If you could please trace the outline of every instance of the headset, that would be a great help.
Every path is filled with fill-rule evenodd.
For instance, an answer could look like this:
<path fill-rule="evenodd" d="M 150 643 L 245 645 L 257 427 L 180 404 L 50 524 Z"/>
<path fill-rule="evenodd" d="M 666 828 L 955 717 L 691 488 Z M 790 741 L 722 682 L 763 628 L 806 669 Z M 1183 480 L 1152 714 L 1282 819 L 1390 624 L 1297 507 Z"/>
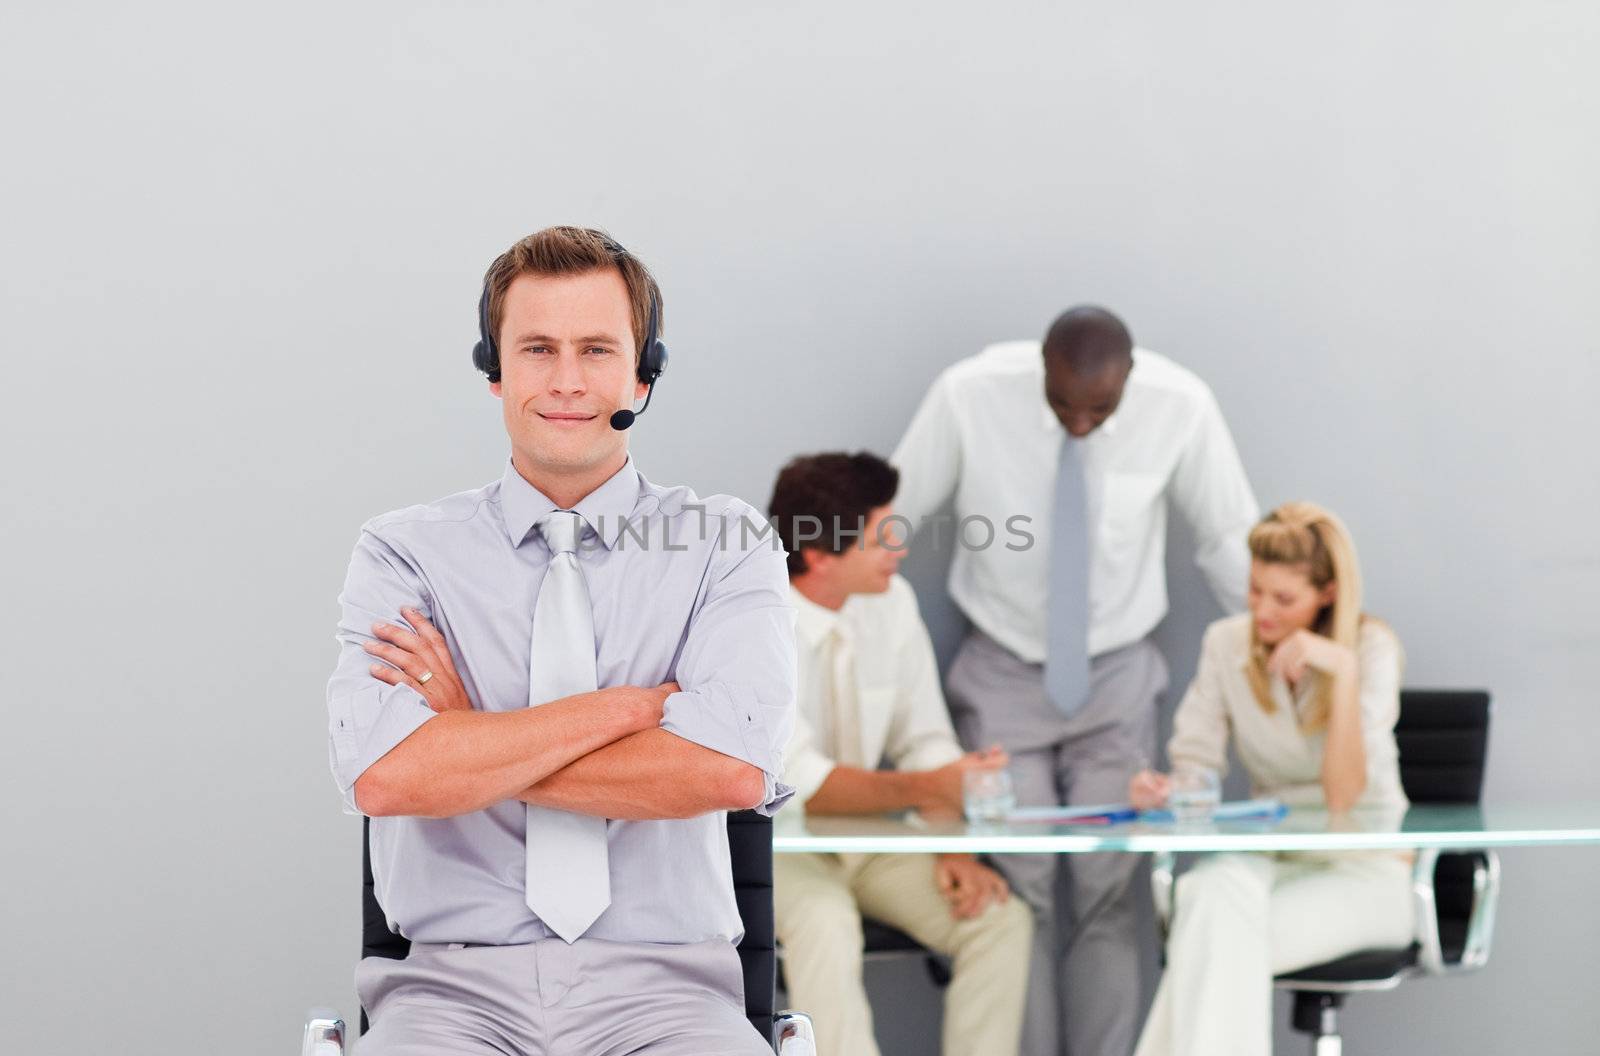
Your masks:
<path fill-rule="evenodd" d="M 656 382 L 666 369 L 669 357 L 667 346 L 658 336 L 660 327 L 660 303 L 652 287 L 646 334 L 638 356 L 637 379 L 649 387 L 644 405 L 637 413 L 626 407 L 613 413 L 610 418 L 611 427 L 619 431 L 629 428 L 648 408 Z M 501 378 L 499 351 L 490 327 L 489 314 L 489 286 L 487 280 L 480 295 L 478 310 L 479 339 L 472 349 L 472 360 L 476 369 L 485 374 L 490 382 L 499 382 Z M 619 266 L 632 255 L 614 239 L 601 235 L 614 262 Z"/>

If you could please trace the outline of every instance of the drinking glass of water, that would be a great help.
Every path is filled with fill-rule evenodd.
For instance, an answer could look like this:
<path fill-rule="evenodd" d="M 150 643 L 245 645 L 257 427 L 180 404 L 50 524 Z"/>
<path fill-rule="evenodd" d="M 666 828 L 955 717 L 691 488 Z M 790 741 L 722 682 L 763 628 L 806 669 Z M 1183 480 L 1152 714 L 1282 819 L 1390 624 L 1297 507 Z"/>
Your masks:
<path fill-rule="evenodd" d="M 1011 776 L 1006 768 L 992 769 L 969 769 L 963 773 L 963 810 L 967 821 L 971 823 L 1004 822 L 1016 805 L 1016 799 Z"/>
<path fill-rule="evenodd" d="M 1220 779 L 1216 771 L 1203 766 L 1183 765 L 1175 769 L 1172 775 L 1168 804 L 1176 822 L 1211 822 L 1220 801 Z"/>

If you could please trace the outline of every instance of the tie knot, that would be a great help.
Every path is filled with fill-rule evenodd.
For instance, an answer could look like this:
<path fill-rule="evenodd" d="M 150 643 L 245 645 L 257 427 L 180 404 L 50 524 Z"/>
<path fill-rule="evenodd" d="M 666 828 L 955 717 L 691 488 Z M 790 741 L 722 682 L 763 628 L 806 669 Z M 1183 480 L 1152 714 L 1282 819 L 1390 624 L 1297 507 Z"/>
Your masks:
<path fill-rule="evenodd" d="M 538 528 L 554 554 L 571 553 L 576 550 L 582 523 L 581 515 L 571 511 L 554 511 L 538 522 Z"/>

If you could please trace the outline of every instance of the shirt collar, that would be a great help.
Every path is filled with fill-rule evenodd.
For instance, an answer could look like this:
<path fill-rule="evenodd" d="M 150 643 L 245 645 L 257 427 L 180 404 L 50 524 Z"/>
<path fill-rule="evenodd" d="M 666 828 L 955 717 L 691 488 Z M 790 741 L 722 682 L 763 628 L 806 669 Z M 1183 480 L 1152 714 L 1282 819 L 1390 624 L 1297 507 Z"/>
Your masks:
<path fill-rule="evenodd" d="M 790 584 L 791 601 L 797 612 L 796 623 L 796 633 L 808 647 L 815 647 L 824 641 L 839 627 L 841 611 L 831 610 L 809 599 Z"/>
<path fill-rule="evenodd" d="M 641 478 L 629 454 L 623 467 L 572 507 L 608 549 L 612 548 L 635 509 L 640 491 Z M 501 509 L 509 540 L 514 548 L 520 546 L 539 519 L 558 508 L 554 502 L 523 478 L 508 457 L 500 488 Z"/>

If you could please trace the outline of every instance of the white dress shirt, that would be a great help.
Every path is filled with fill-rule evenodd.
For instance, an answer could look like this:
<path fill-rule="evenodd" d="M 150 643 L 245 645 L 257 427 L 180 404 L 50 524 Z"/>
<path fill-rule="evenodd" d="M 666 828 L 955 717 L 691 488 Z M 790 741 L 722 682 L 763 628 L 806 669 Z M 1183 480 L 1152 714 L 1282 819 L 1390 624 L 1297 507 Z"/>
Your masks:
<path fill-rule="evenodd" d="M 885 594 L 853 594 L 837 612 L 815 603 L 790 586 L 790 598 L 796 609 L 797 705 L 794 729 L 784 754 L 783 783 L 794 788 L 797 801 L 803 803 L 819 789 L 830 772 L 843 761 L 873 770 L 886 755 L 896 770 L 924 770 L 946 765 L 962 756 L 942 693 L 933 649 L 910 584 L 896 575 Z M 841 642 L 848 643 L 853 676 L 839 694 L 837 651 Z M 857 743 L 840 746 L 841 735 Z"/>
<path fill-rule="evenodd" d="M 891 460 L 902 473 L 895 509 L 915 527 L 953 496 L 957 518 L 984 517 L 993 525 L 994 542 L 981 548 L 987 534 L 980 524 L 969 525 L 952 561 L 950 595 L 978 628 L 1026 662 L 1044 661 L 1053 491 L 1062 438 L 1067 434 L 1044 398 L 1044 369 L 1040 341 L 1014 341 L 994 345 L 945 369 L 935 380 Z M 1169 501 L 1189 523 L 1197 542 L 1196 561 L 1225 610 L 1241 610 L 1248 583 L 1247 535 L 1260 513 L 1214 395 L 1198 376 L 1157 353 L 1138 348 L 1118 410 L 1081 442 L 1091 521 L 1088 648 L 1093 657 L 1145 638 L 1166 614 L 1165 545 Z M 943 539 L 954 536 L 955 524 L 944 527 Z"/>

